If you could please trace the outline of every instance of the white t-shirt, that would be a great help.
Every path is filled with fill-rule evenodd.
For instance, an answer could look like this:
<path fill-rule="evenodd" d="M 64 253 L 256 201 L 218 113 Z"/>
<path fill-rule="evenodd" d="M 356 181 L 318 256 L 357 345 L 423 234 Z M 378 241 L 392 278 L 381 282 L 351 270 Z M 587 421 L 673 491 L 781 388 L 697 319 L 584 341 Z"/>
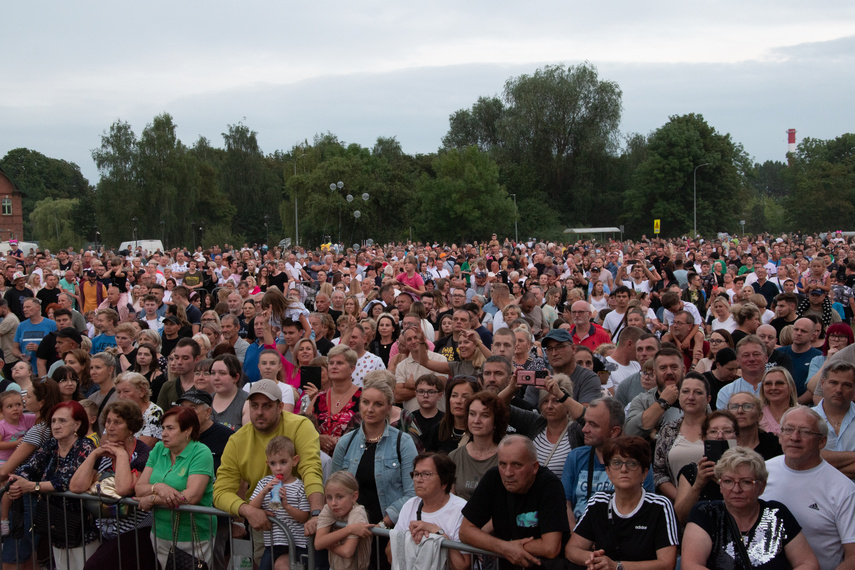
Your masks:
<path fill-rule="evenodd" d="M 619 368 L 611 372 L 610 379 L 615 388 L 626 378 L 638 372 L 640 372 L 641 368 L 640 364 L 636 361 L 630 361 L 628 366 L 622 365 L 615 360 L 609 355 L 606 360 Z"/>
<path fill-rule="evenodd" d="M 619 326 L 624 317 L 625 313 L 618 313 L 616 309 L 607 314 L 605 318 L 602 326 L 611 333 L 614 334 Z"/>
<path fill-rule="evenodd" d="M 721 330 L 725 330 L 730 333 L 732 333 L 736 330 L 738 326 L 736 322 L 731 315 L 723 322 L 719 321 L 717 317 L 713 317 L 710 322 L 712 331 Z"/>
<path fill-rule="evenodd" d="M 649 280 L 643 280 L 640 284 L 636 283 L 632 280 L 622 281 L 623 285 L 637 292 L 651 293 L 651 288 Z"/>
<path fill-rule="evenodd" d="M 683 309 L 691 314 L 694 318 L 694 324 L 699 326 L 703 324 L 703 320 L 696 306 L 690 302 L 682 301 Z M 665 308 L 663 311 L 663 317 L 664 323 L 670 326 L 673 324 L 673 320 L 674 314 Z"/>
<path fill-rule="evenodd" d="M 459 531 L 463 518 L 462 509 L 466 504 L 465 500 L 451 493 L 448 502 L 440 509 L 432 513 L 421 512 L 421 520 L 439 526 L 448 538 L 455 541 L 459 541 Z M 417 511 L 422 502 L 421 497 L 414 497 L 406 502 L 401 508 L 395 529 L 408 531 L 410 522 L 417 520 Z"/>
<path fill-rule="evenodd" d="M 855 543 L 855 483 L 824 460 L 817 467 L 804 471 L 796 471 L 786 466 L 783 455 L 765 461 L 769 473 L 767 485 L 761 498 L 765 500 L 776 500 L 786 505 L 802 526 L 802 530 L 819 562 L 821 569 L 837 567 L 844 557 L 843 544 Z"/>

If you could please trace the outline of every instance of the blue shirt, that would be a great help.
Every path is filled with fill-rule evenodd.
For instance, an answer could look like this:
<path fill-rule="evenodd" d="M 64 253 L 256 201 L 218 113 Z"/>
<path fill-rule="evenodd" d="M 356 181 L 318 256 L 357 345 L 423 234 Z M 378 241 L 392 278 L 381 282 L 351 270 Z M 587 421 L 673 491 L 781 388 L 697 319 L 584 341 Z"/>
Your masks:
<path fill-rule="evenodd" d="M 815 357 L 823 355 L 821 350 L 812 347 L 808 350 L 801 353 L 797 353 L 793 351 L 792 346 L 787 345 L 776 349 L 776 352 L 789 356 L 792 361 L 792 376 L 797 389 L 798 395 L 801 396 L 806 390 L 806 386 L 808 379 L 808 374 L 811 360 Z"/>
<path fill-rule="evenodd" d="M 246 381 L 251 384 L 261 379 L 259 367 L 258 366 L 261 352 L 265 349 L 261 341 L 255 341 L 249 345 L 246 351 L 243 364 L 243 371 L 246 377 Z"/>
<path fill-rule="evenodd" d="M 588 487 L 588 470 L 589 458 L 592 451 L 591 446 L 583 446 L 572 450 L 565 461 L 561 479 L 565 492 L 565 497 L 572 505 L 575 518 L 579 520 L 587 507 Z M 595 453 L 594 458 L 591 496 L 598 492 L 606 492 L 610 493 L 614 492 L 614 487 L 607 475 L 605 465 L 601 463 Z M 652 470 L 649 468 L 643 484 L 644 489 L 651 493 L 655 493 Z"/>
<path fill-rule="evenodd" d="M 103 333 L 96 336 L 92 339 L 92 347 L 90 353 L 94 355 L 104 351 L 105 349 L 117 346 L 114 334 L 110 335 Z"/>
<path fill-rule="evenodd" d="M 22 354 L 28 354 L 30 357 L 30 362 L 33 374 L 38 374 L 36 350 L 28 351 L 25 347 L 32 342 L 38 345 L 47 334 L 57 331 L 57 326 L 54 320 L 44 318 L 37 324 L 33 324 L 30 319 L 25 320 L 18 325 L 15 333 L 14 342 L 18 343 Z"/>
<path fill-rule="evenodd" d="M 716 410 L 726 410 L 730 397 L 734 394 L 740 392 L 748 392 L 753 394 L 759 398 L 760 389 L 762 382 L 758 384 L 756 389 L 748 382 L 741 378 L 740 378 L 721 388 L 718 394 L 716 405 Z"/>

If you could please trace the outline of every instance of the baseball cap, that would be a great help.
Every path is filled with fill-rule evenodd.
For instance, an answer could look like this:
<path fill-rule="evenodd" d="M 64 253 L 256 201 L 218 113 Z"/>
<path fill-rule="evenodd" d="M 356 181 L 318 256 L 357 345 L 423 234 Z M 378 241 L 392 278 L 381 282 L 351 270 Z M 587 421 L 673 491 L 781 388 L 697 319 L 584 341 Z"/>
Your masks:
<path fill-rule="evenodd" d="M 541 344 L 545 344 L 549 340 L 554 340 L 557 342 L 568 342 L 572 343 L 572 337 L 567 330 L 563 329 L 553 329 L 542 338 Z"/>
<path fill-rule="evenodd" d="M 204 404 L 210 406 L 212 405 L 212 396 L 208 393 L 194 387 L 186 391 L 177 399 L 176 404 L 179 404 L 183 401 L 187 401 L 196 404 Z"/>
<path fill-rule="evenodd" d="M 480 271 L 475 273 L 475 277 L 478 278 L 485 278 L 487 277 L 487 273 L 483 271 Z"/>
<path fill-rule="evenodd" d="M 56 338 L 66 338 L 74 340 L 78 345 L 82 343 L 82 336 L 75 328 L 71 327 L 67 327 L 59 330 L 56 334 Z"/>
<path fill-rule="evenodd" d="M 815 290 L 811 290 L 810 293 L 812 295 L 822 295 L 826 292 L 820 289 L 813 289 Z"/>
<path fill-rule="evenodd" d="M 164 322 L 169 322 L 174 324 L 179 325 L 180 323 L 179 319 L 174 315 L 168 315 L 164 318 Z"/>
<path fill-rule="evenodd" d="M 281 401 L 282 397 L 280 389 L 277 382 L 267 379 L 262 379 L 252 383 L 249 393 L 249 397 L 255 394 L 261 394 L 273 401 Z"/>
<path fill-rule="evenodd" d="M 13 281 L 16 280 L 21 279 L 25 279 L 26 276 L 21 272 L 19 271 L 13 274 Z"/>

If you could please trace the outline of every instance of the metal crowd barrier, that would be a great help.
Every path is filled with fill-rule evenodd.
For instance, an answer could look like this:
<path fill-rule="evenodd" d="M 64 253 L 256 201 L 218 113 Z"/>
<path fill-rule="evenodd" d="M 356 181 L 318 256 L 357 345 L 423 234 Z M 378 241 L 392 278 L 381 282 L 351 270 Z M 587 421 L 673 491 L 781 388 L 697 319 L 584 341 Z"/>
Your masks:
<path fill-rule="evenodd" d="M 35 495 L 26 495 L 20 500 L 31 501 L 30 516 L 26 518 L 30 528 L 25 525 L 23 538 L 16 539 L 6 536 L 0 537 L 0 550 L 15 560 L 5 564 L 14 565 L 18 570 L 31 567 L 37 570 L 40 566 L 49 569 L 63 570 L 74 568 L 68 556 L 58 560 L 54 558 L 51 531 L 45 536 L 38 536 L 33 529 L 32 518 L 35 508 Z M 212 523 L 213 535 L 211 540 L 212 557 L 211 570 L 242 570 L 246 568 L 258 568 L 254 556 L 257 546 L 250 528 L 247 535 L 251 548 L 249 557 L 253 562 L 246 564 L 246 554 L 238 556 L 235 549 L 235 540 L 232 534 L 231 519 L 227 529 L 230 557 L 227 565 L 225 555 L 221 560 L 217 560 L 216 549 L 225 550 L 225 544 L 219 544 L 218 535 L 218 526 L 216 519 Z M 92 495 L 67 492 L 55 492 L 50 495 L 80 501 L 80 513 L 85 512 L 84 501 L 96 502 L 102 505 L 126 505 L 131 510 L 122 518 L 118 509 L 114 509 L 116 530 L 121 519 L 136 517 L 138 502 L 130 498 L 115 500 Z M 288 548 L 290 570 L 317 570 L 316 555 L 311 537 L 307 537 L 307 554 L 304 561 L 299 558 L 295 548 Z M 448 539 L 441 539 L 441 549 L 452 549 L 488 558 L 500 559 L 498 554 Z M 177 511 L 232 519 L 231 515 L 218 509 L 193 505 L 179 506 Z M 118 559 L 117 570 L 155 570 L 141 567 L 139 552 L 141 536 L 134 534 L 135 562 L 133 569 L 122 568 L 122 541 L 117 541 Z M 378 568 L 385 566 L 385 553 L 379 548 L 379 538 L 389 538 L 389 529 L 372 528 L 374 537 Z M 290 545 L 294 544 L 293 537 L 287 526 L 275 517 L 269 517 L 270 521 L 284 533 Z M 22 540 L 29 540 L 30 555 L 28 559 L 19 560 L 19 547 L 28 545 L 18 543 Z M 47 540 L 47 557 L 39 561 L 38 544 L 40 540 Z M 69 516 L 67 502 L 63 502 L 62 515 L 66 530 Z M 61 516 L 47 507 L 48 519 L 52 516 Z M 152 532 L 156 532 L 156 523 L 153 519 Z M 96 542 L 100 543 L 101 535 L 99 530 Z M 338 523 L 340 529 L 346 524 Z M 144 540 L 151 540 L 146 534 Z M 14 541 L 10 548 L 8 541 Z M 33 565 L 28 567 L 28 560 Z M 475 556 L 472 560 L 475 566 Z"/>
<path fill-rule="evenodd" d="M 498 560 L 502 558 L 499 554 L 446 538 L 440 540 L 440 548 L 447 550 L 457 550 L 465 553 L 479 556 L 486 558 L 494 559 L 497 562 L 491 567 L 498 568 Z M 385 561 L 385 552 L 381 550 L 379 538 L 389 539 L 390 535 L 390 529 L 383 529 L 374 527 L 370 530 L 374 536 L 374 551 L 377 557 L 375 561 L 375 568 L 382 568 L 381 555 Z M 477 568 L 478 564 L 475 556 L 471 557 L 470 568 Z M 347 524 L 340 522 L 335 524 L 337 528 L 344 528 Z M 313 567 L 309 570 L 315 570 Z"/>

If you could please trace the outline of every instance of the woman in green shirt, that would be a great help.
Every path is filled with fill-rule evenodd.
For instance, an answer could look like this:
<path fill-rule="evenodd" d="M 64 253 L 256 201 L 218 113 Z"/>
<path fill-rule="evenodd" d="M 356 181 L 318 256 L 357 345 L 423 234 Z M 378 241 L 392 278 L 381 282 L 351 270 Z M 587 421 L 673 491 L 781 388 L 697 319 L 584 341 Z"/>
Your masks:
<path fill-rule="evenodd" d="M 156 553 L 161 566 L 165 568 L 168 554 L 174 539 L 178 549 L 194 554 L 210 565 L 211 559 L 212 517 L 208 515 L 193 515 L 170 510 L 186 504 L 213 507 L 213 488 L 214 470 L 212 454 L 208 447 L 198 441 L 200 426 L 195 412 L 186 407 L 176 407 L 167 411 L 162 418 L 162 441 L 157 443 L 150 453 L 146 466 L 135 487 L 136 494 L 140 498 L 140 509 L 149 510 L 156 506 L 166 507 L 155 510 L 155 524 L 152 534 Z M 173 537 L 173 530 L 176 526 L 178 531 Z"/>

